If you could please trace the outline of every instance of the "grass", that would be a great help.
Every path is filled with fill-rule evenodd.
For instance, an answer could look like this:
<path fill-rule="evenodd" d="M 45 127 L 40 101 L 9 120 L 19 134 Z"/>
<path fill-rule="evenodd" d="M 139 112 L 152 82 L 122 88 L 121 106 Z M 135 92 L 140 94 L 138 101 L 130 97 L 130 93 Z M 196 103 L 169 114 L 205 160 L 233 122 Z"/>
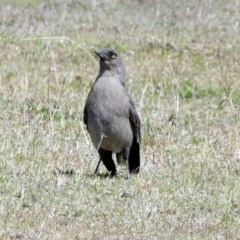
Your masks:
<path fill-rule="evenodd" d="M 130 2 L 102 0 L 98 1 L 40 1 L 32 0 L 16 1 L 1 1 L 0 20 L 0 133 L 0 239 L 212 239 L 240 239 L 240 209 L 240 133 L 239 108 L 240 104 L 239 63 L 239 7 L 236 2 L 214 1 L 176 1 L 134 1 Z M 142 165 L 140 174 L 125 181 L 125 167 L 119 167 L 119 177 L 109 178 L 105 169 L 102 165 L 98 177 L 91 176 L 98 161 L 98 156 L 91 143 L 82 119 L 85 100 L 98 72 L 98 61 L 92 50 L 111 46 L 121 53 L 127 72 L 127 87 L 134 99 L 141 118 L 143 135 L 141 151 Z"/>

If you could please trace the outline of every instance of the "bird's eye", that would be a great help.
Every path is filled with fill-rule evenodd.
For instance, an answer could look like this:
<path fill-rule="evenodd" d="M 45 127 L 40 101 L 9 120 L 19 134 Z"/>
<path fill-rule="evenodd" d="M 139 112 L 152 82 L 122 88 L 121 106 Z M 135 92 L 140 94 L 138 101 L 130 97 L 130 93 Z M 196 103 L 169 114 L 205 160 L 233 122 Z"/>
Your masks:
<path fill-rule="evenodd" d="M 112 53 L 111 56 L 112 59 L 115 59 L 116 57 L 116 55 Z"/>

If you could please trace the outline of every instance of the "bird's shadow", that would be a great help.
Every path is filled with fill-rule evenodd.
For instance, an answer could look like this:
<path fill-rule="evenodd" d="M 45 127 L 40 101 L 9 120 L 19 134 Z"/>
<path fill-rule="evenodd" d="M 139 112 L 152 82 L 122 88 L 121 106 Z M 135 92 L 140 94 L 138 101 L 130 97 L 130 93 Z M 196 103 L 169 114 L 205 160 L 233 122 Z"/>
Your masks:
<path fill-rule="evenodd" d="M 61 169 L 57 167 L 56 166 L 56 171 L 55 169 L 54 174 L 63 175 L 68 175 L 69 176 L 76 175 L 76 171 L 75 173 L 74 169 Z"/>
<path fill-rule="evenodd" d="M 91 174 L 84 174 L 84 175 L 93 179 L 93 178 L 108 179 L 119 178 L 119 175 L 112 175 L 108 173 L 100 173 L 94 174 L 95 173 Z"/>
<path fill-rule="evenodd" d="M 114 175 L 107 173 L 96 173 L 98 174 L 90 173 L 86 173 L 88 174 L 83 174 L 83 176 L 94 179 L 94 178 L 107 179 L 120 178 L 120 174 Z M 57 168 L 56 172 L 55 170 L 54 173 L 55 174 L 69 176 L 77 175 L 76 171 L 73 169 L 63 169 Z"/>

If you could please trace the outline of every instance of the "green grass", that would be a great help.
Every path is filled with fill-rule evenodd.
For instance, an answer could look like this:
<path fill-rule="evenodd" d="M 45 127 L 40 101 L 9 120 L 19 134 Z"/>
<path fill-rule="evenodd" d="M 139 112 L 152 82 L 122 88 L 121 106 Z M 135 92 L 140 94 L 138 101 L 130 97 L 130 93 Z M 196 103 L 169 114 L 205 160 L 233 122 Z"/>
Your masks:
<path fill-rule="evenodd" d="M 231 239 L 240 239 L 240 157 L 239 112 L 240 100 L 239 10 L 235 2 L 217 1 L 198 2 L 191 0 L 186 3 L 182 1 L 135 1 L 130 2 L 102 0 L 98 1 L 23 1 L 1 1 L 0 20 L 0 157 L 0 239 Z M 83 122 L 83 109 L 87 95 L 97 75 L 98 69 L 98 60 L 94 55 L 93 50 L 111 46 L 121 53 L 127 72 L 127 88 L 133 97 L 142 121 L 141 173 L 125 181 L 125 167 L 119 167 L 119 176 L 111 179 L 101 164 L 99 177 L 91 176 L 98 161 L 98 155 L 92 145 Z"/>

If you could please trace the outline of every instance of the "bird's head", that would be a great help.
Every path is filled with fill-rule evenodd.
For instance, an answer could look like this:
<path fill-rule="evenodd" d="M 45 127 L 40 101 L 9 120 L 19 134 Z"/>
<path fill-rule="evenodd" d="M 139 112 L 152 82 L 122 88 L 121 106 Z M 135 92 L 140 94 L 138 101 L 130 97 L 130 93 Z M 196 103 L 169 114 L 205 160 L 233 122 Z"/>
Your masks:
<path fill-rule="evenodd" d="M 100 73 L 102 73 L 107 70 L 108 72 L 109 70 L 114 74 L 116 74 L 121 76 L 121 82 L 125 83 L 125 70 L 123 62 L 121 56 L 114 50 L 109 48 L 105 48 L 97 51 L 95 51 L 95 53 L 100 59 Z"/>
<path fill-rule="evenodd" d="M 112 68 L 122 64 L 122 60 L 120 56 L 115 50 L 108 48 L 104 49 L 103 49 L 96 51 L 95 50 L 95 54 L 100 58 L 100 67 L 104 67 L 108 69 L 108 68 Z"/>

